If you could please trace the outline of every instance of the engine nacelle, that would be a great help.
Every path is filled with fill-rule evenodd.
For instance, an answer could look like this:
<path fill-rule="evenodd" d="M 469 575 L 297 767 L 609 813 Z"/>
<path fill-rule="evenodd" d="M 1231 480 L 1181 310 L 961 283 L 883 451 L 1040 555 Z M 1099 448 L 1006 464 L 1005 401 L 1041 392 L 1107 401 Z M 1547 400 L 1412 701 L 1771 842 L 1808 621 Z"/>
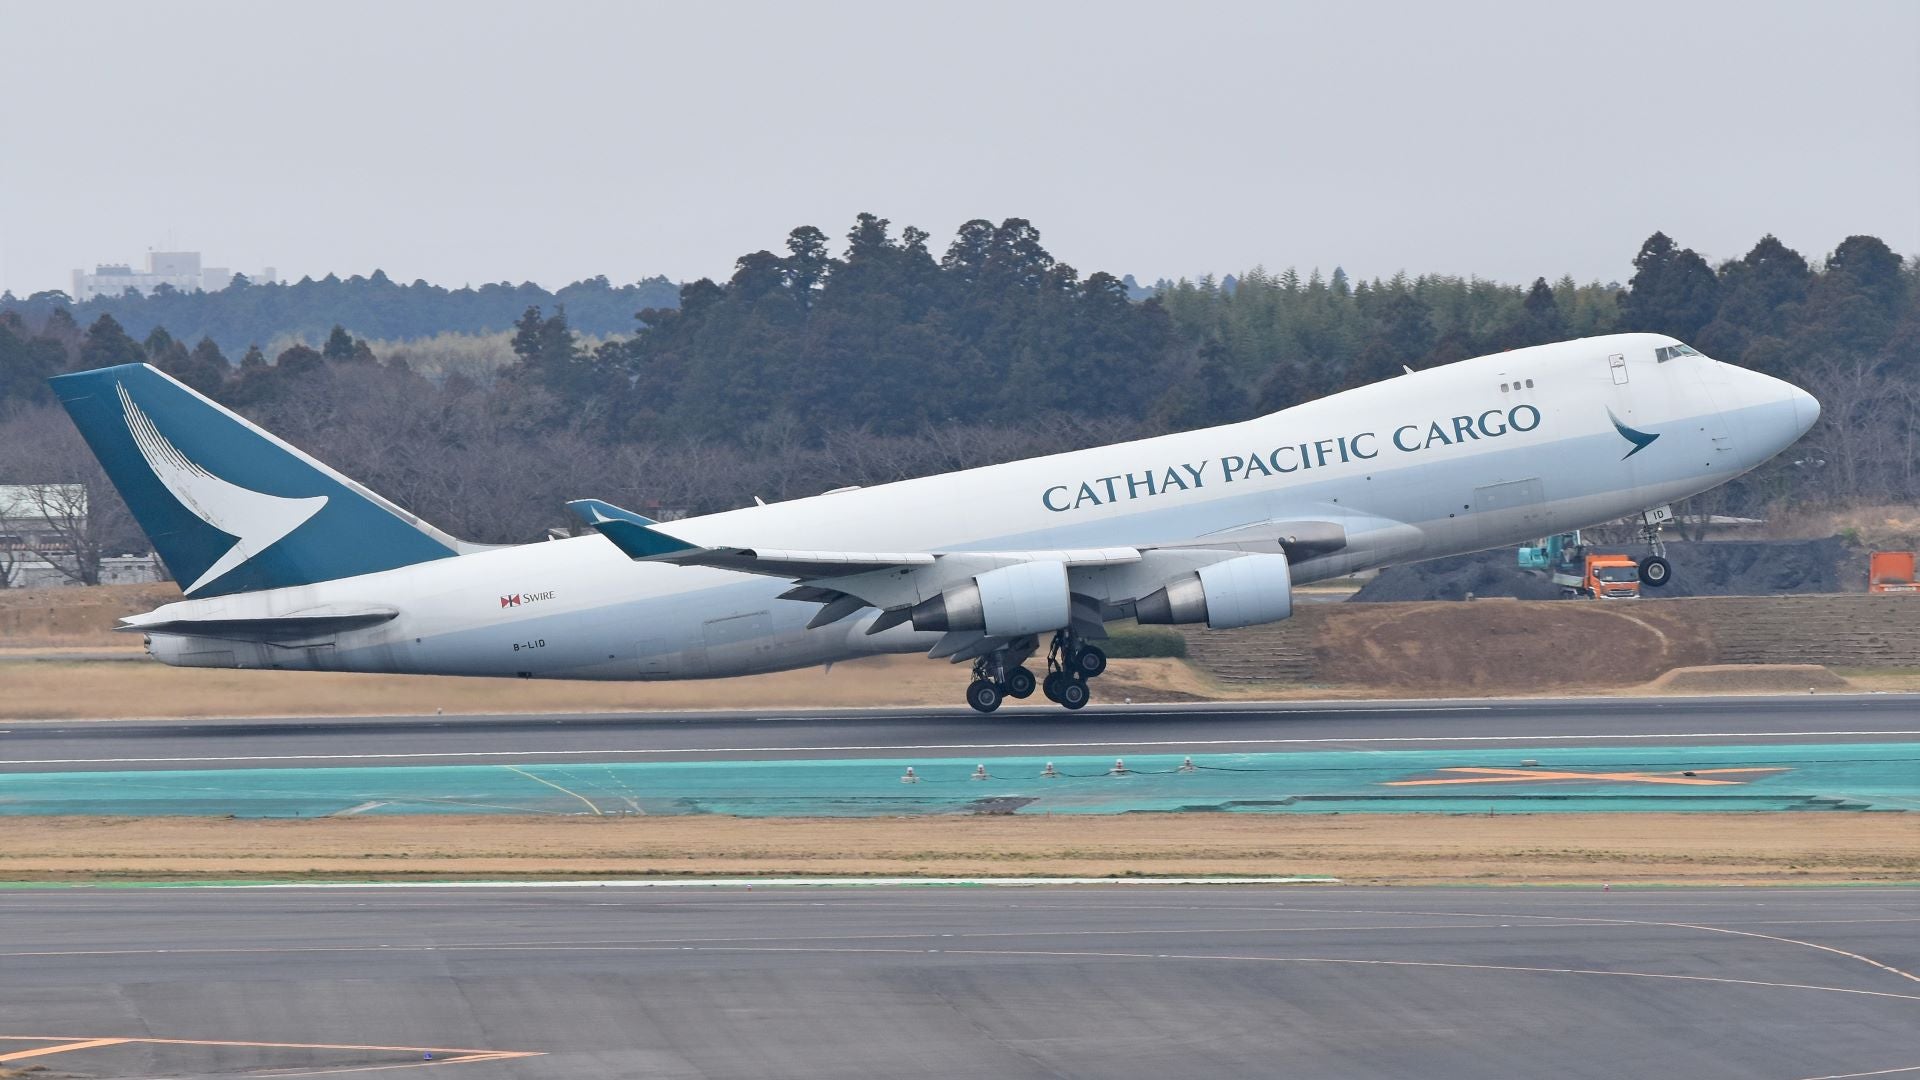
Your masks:
<path fill-rule="evenodd" d="M 1240 556 L 1205 566 L 1136 601 L 1136 620 L 1143 624 L 1206 623 L 1211 629 L 1229 629 L 1283 620 L 1291 616 L 1291 580 L 1289 562 L 1284 554 L 1257 553 Z"/>
<path fill-rule="evenodd" d="M 916 605 L 910 614 L 913 628 L 924 631 L 955 631 L 978 630 L 996 636 L 1021 636 L 1061 629 L 1070 625 L 1070 594 L 1065 563 L 1054 561 L 1033 561 L 1002 567 L 977 575 L 968 583 L 949 589 Z"/>

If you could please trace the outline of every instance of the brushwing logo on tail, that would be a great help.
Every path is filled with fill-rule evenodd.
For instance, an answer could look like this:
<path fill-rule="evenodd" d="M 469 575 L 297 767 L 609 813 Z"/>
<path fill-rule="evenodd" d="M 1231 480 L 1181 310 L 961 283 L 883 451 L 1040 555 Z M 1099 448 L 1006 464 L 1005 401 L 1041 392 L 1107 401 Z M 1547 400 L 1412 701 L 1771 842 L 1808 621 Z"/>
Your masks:
<path fill-rule="evenodd" d="M 216 476 L 188 458 L 164 436 L 134 402 L 123 385 L 116 383 L 127 426 L 140 452 L 162 485 L 187 509 L 215 529 L 235 538 L 234 544 L 182 592 L 189 595 L 256 556 L 303 525 L 329 502 L 326 496 L 295 498 L 274 496 L 235 485 Z"/>

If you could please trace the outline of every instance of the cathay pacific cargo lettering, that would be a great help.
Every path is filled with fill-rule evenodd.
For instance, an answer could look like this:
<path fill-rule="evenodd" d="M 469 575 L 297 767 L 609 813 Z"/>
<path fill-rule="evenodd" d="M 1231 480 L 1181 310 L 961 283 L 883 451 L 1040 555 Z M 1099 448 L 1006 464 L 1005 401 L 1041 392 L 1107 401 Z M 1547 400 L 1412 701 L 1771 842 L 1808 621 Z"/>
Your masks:
<path fill-rule="evenodd" d="M 1818 419 L 1819 403 L 1792 384 L 1713 360 L 1666 336 L 1632 333 L 1515 350 L 1386 380 L 1245 422 L 665 523 L 589 498 L 568 505 L 593 532 L 571 539 L 502 548 L 459 541 L 147 365 L 129 365 L 55 377 L 56 391 L 187 597 L 123 622 L 171 665 L 618 680 L 709 678 L 781 670 L 880 653 L 915 651 L 973 666 L 966 700 L 982 712 L 1035 691 L 1077 709 L 1107 662 L 1098 644 L 1112 619 L 1232 628 L 1289 618 L 1295 585 L 1371 568 L 1493 547 L 1637 514 L 1724 483 L 1789 447 Z M 1650 554 L 1646 582 L 1663 583 L 1670 567 Z M 1044 680 L 1027 667 L 1046 642 Z"/>

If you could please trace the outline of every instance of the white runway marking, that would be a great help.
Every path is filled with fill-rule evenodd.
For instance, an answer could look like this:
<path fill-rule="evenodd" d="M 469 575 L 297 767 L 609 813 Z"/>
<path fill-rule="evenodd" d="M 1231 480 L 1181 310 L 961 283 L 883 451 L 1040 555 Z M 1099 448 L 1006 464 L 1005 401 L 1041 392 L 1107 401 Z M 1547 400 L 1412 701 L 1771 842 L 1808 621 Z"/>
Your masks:
<path fill-rule="evenodd" d="M 414 761 L 498 758 L 623 756 L 636 757 L 725 754 L 892 753 L 942 751 L 1034 750 L 1165 748 L 1168 752 L 1205 747 L 1309 746 L 1345 747 L 1355 745 L 1493 743 L 1519 744 L 1592 741 L 1788 738 L 1831 738 L 1873 736 L 1920 737 L 1920 730 L 1844 730 L 1834 731 L 1710 732 L 1613 734 L 1564 734 L 1299 738 L 1251 738 L 1163 740 L 1118 740 L 1083 742 L 967 743 L 659 748 L 532 749 L 348 754 L 313 754 L 12 759 L 0 760 L 0 766 L 71 764 L 185 764 L 239 762 L 287 762 Z"/>

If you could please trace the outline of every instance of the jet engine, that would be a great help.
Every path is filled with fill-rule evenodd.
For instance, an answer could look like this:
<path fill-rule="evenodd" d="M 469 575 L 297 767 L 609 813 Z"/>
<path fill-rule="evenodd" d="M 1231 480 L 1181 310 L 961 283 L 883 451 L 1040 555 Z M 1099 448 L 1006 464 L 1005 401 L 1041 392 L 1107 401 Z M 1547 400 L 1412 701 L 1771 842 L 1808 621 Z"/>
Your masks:
<path fill-rule="evenodd" d="M 1233 557 L 1198 569 L 1135 601 L 1136 620 L 1143 624 L 1205 623 L 1212 629 L 1228 629 L 1284 620 L 1292 613 L 1290 565 L 1284 554 L 1258 553 Z"/>
<path fill-rule="evenodd" d="M 1032 561 L 1001 567 L 975 576 L 971 581 L 949 589 L 914 606 L 910 615 L 914 629 L 924 631 L 981 631 L 994 636 L 1016 636 L 1038 634 L 1067 627 L 1071 622 L 1068 576 L 1065 564 L 1057 561 Z"/>

